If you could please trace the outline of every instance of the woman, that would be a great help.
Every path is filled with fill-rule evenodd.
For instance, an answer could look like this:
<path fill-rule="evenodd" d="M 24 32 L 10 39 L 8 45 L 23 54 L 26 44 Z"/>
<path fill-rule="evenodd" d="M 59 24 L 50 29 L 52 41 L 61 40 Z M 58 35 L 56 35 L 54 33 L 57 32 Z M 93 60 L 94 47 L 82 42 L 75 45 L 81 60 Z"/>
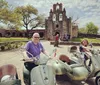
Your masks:
<path fill-rule="evenodd" d="M 86 60 L 90 59 L 88 66 L 88 70 L 90 71 L 90 67 L 92 62 L 90 58 L 91 54 L 91 53 L 88 47 L 89 43 L 88 40 L 85 39 L 81 41 L 81 44 L 79 48 L 80 51 L 84 57 L 84 63 L 86 66 Z"/>

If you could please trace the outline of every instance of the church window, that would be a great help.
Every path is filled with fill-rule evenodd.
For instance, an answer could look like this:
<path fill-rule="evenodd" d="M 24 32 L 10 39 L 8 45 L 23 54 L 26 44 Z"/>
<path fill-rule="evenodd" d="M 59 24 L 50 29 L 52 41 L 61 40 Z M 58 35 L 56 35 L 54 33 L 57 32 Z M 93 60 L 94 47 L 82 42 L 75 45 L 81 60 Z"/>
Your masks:
<path fill-rule="evenodd" d="M 56 21 L 56 14 L 53 14 L 53 21 Z"/>
<path fill-rule="evenodd" d="M 60 27 L 58 26 L 60 25 L 56 24 L 56 28 Z"/>
<path fill-rule="evenodd" d="M 62 14 L 60 12 L 59 17 L 59 21 L 62 21 Z"/>
<path fill-rule="evenodd" d="M 57 11 L 59 9 L 59 5 L 57 5 L 56 8 Z"/>

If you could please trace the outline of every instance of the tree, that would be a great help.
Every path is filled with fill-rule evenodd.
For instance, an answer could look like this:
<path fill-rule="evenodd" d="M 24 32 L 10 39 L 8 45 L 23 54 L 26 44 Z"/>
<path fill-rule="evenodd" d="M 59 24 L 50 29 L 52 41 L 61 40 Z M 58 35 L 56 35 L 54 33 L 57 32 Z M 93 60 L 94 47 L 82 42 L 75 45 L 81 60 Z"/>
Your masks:
<path fill-rule="evenodd" d="M 86 28 L 79 28 L 79 33 L 87 33 L 86 30 Z"/>
<path fill-rule="evenodd" d="M 26 36 L 29 37 L 29 30 L 32 30 L 43 23 L 43 20 L 41 16 L 43 15 L 38 16 L 40 15 L 38 15 L 38 10 L 34 7 L 30 5 L 26 5 L 28 6 L 22 6 L 15 8 L 15 12 L 19 15 L 21 16 L 21 20 L 23 23 L 23 25 L 26 29 L 28 35 Z"/>
<path fill-rule="evenodd" d="M 91 22 L 89 22 L 88 24 L 87 22 L 86 28 L 87 34 L 97 34 L 98 32 L 98 27 Z"/>
<path fill-rule="evenodd" d="M 5 8 L 9 7 L 8 6 L 8 3 L 4 0 L 0 0 L 0 9 Z"/>
<path fill-rule="evenodd" d="M 5 18 L 4 14 L 8 13 L 7 6 L 8 8 L 8 3 L 4 0 L 0 0 L 0 22 L 4 21 L 5 19 Z"/>
<path fill-rule="evenodd" d="M 7 2 L 4 0 L 0 0 L 0 22 L 1 22 L 7 25 L 7 24 L 11 26 L 16 27 L 17 25 L 17 27 L 21 26 L 20 18 L 21 17 L 14 12 L 14 11 L 9 9 L 8 2 Z"/>

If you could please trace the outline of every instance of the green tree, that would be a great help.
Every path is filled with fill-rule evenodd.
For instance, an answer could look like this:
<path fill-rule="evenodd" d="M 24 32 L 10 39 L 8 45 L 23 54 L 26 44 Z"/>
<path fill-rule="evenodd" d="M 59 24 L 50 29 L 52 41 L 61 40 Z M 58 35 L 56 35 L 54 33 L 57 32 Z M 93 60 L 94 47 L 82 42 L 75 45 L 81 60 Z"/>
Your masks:
<path fill-rule="evenodd" d="M 3 8 L 7 8 L 8 7 L 8 3 L 4 0 L 0 0 L 0 9 Z"/>
<path fill-rule="evenodd" d="M 98 32 L 98 28 L 95 24 L 94 26 L 94 23 L 90 22 L 88 24 L 87 22 L 86 28 L 87 34 L 97 34 Z"/>
<path fill-rule="evenodd" d="M 85 28 L 80 28 L 78 29 L 79 33 L 87 33 Z"/>
<path fill-rule="evenodd" d="M 15 7 L 15 12 L 19 15 L 21 16 L 21 20 L 23 23 L 23 25 L 26 29 L 28 35 L 26 36 L 29 37 L 29 30 L 32 30 L 43 23 L 43 18 L 41 17 L 42 15 L 39 16 L 38 14 L 38 10 L 34 7 L 30 5 L 26 5 L 28 6 L 20 6 L 16 8 Z"/>
<path fill-rule="evenodd" d="M 4 14 L 8 13 L 7 6 L 8 8 L 8 3 L 4 0 L 0 0 L 0 22 L 2 22 L 6 19 L 4 15 Z"/>
<path fill-rule="evenodd" d="M 0 22 L 1 22 L 7 25 L 7 24 L 11 26 L 16 27 L 17 25 L 17 29 L 20 25 L 21 27 L 20 17 L 21 19 L 20 15 L 17 15 L 14 11 L 9 8 L 8 4 L 9 3 L 4 0 L 0 0 Z"/>

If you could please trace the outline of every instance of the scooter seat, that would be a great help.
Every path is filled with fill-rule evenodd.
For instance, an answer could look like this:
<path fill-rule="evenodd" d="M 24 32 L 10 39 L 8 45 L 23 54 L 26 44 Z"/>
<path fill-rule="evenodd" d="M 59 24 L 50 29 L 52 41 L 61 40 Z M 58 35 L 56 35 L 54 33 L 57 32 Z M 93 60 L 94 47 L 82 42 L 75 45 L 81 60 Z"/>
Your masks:
<path fill-rule="evenodd" d="M 12 65 L 8 64 L 10 65 L 5 65 L 1 67 L 0 68 L 0 81 L 2 77 L 6 75 L 11 75 L 16 76 L 17 72 L 16 68 Z"/>
<path fill-rule="evenodd" d="M 71 54 L 72 53 L 77 51 L 77 49 L 78 51 L 77 46 L 71 46 L 70 49 Z"/>
<path fill-rule="evenodd" d="M 69 65 L 70 61 L 70 60 L 68 56 L 61 54 L 63 55 L 60 55 L 59 59 L 64 62 L 68 63 Z"/>

